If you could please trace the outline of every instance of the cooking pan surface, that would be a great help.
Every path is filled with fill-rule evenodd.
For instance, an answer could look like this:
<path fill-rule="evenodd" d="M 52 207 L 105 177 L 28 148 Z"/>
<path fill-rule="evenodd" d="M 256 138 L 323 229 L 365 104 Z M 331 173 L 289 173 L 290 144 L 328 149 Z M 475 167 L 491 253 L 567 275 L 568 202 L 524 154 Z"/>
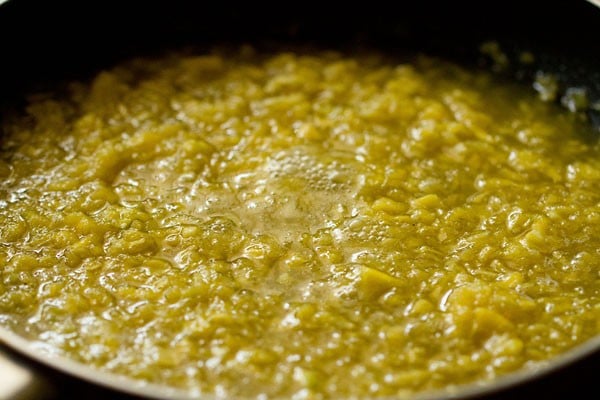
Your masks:
<path fill-rule="evenodd" d="M 4 4 L 0 16 L 0 34 L 6 39 L 2 51 L 5 56 L 1 69 L 0 83 L 6 93 L 18 94 L 30 89 L 44 87 L 61 79 L 88 77 L 94 72 L 135 55 L 154 55 L 166 49 L 191 45 L 199 47 L 223 43 L 271 43 L 308 44 L 330 49 L 364 47 L 382 49 L 392 54 L 423 53 L 438 56 L 470 66 L 489 66 L 494 62 L 480 51 L 482 43 L 495 41 L 511 62 L 504 74 L 529 84 L 539 70 L 557 75 L 562 91 L 570 87 L 585 87 L 592 103 L 600 98 L 600 56 L 598 50 L 598 8 L 584 0 L 572 2 L 569 6 L 534 0 L 529 2 L 507 1 L 500 6 L 469 1 L 443 2 L 413 2 L 400 6 L 381 1 L 372 2 L 367 8 L 340 7 L 335 2 L 327 6 L 308 3 L 287 6 L 253 5 L 243 2 L 196 4 L 184 1 L 140 3 L 125 4 L 111 0 L 84 5 L 66 1 L 40 2 L 28 0 L 18 0 Z M 524 65 L 517 60 L 524 51 L 535 55 L 534 62 Z M 592 124 L 600 124 L 598 112 L 591 112 Z M 18 35 L 26 30 L 32 35 Z"/>
<path fill-rule="evenodd" d="M 526 6 L 508 1 L 491 16 L 490 5 L 442 4 L 434 15 L 427 6 L 405 6 L 400 10 L 387 5 L 375 4 L 367 9 L 339 12 L 339 8 L 325 9 L 320 14 L 300 3 L 275 10 L 280 18 L 272 19 L 273 11 L 245 4 L 211 5 L 193 5 L 183 2 L 159 3 L 140 11 L 140 7 L 104 2 L 85 7 L 57 2 L 51 4 L 14 0 L 0 9 L 0 35 L 10 37 L 20 29 L 30 29 L 38 34 L 10 42 L 3 50 L 6 60 L 0 68 L 0 84 L 6 94 L 0 101 L 12 105 L 22 92 L 46 88 L 61 80 L 88 76 L 95 71 L 135 54 L 147 55 L 163 49 L 188 45 L 201 46 L 217 42 L 275 43 L 314 44 L 330 48 L 353 46 L 375 47 L 398 53 L 422 52 L 452 59 L 464 64 L 492 68 L 494 60 L 479 51 L 482 43 L 496 41 L 512 62 L 502 74 L 530 85 L 536 72 L 541 70 L 557 75 L 563 91 L 570 87 L 586 88 L 591 104 L 600 99 L 600 48 L 597 40 L 600 15 L 596 9 L 584 2 L 568 7 L 532 2 Z M 70 379 L 51 371 L 56 369 L 118 391 L 151 397 L 186 397 L 165 387 L 137 387 L 112 375 L 100 373 L 71 362 L 41 356 L 24 340 L 0 329 L 0 340 L 42 364 L 34 366 L 60 379 Z M 558 393 L 564 386 L 551 381 L 558 372 L 572 372 L 569 379 L 585 377 L 592 365 L 598 367 L 598 350 L 600 341 L 598 337 L 553 363 L 544 387 Z M 507 394 L 521 382 L 544 378 L 538 371 L 511 375 L 493 385 L 484 387 L 472 386 L 460 392 L 460 398 Z M 600 126 L 600 112 L 591 108 L 585 112 L 591 124 Z M 517 61 L 524 50 L 535 55 L 535 63 L 524 65 Z M 462 7 L 474 7 L 469 15 L 460 13 Z M 535 393 L 535 382 L 521 393 Z M 76 12 L 83 18 L 72 19 Z M 339 22 L 332 27 L 332 18 Z M 573 361 L 586 359 L 572 366 Z"/>

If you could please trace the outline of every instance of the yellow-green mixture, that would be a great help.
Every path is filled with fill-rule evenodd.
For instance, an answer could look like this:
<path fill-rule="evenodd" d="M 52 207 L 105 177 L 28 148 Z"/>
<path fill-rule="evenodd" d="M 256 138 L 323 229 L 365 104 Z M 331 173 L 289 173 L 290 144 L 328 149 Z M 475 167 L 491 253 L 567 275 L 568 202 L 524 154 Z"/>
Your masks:
<path fill-rule="evenodd" d="M 467 71 L 436 59 L 418 57 L 401 63 L 375 55 L 342 55 L 329 52 L 262 54 L 243 47 L 240 51 L 135 60 L 99 74 L 89 84 L 73 83 L 61 95 L 41 94 L 31 98 L 24 115 L 4 120 L 0 159 L 0 324 L 36 342 L 41 350 L 62 355 L 103 370 L 190 391 L 231 397 L 314 399 L 402 395 L 494 378 L 524 368 L 532 368 L 600 333 L 600 146 L 584 139 L 586 128 L 574 115 L 536 98 L 530 90 L 499 82 L 488 73 Z"/>

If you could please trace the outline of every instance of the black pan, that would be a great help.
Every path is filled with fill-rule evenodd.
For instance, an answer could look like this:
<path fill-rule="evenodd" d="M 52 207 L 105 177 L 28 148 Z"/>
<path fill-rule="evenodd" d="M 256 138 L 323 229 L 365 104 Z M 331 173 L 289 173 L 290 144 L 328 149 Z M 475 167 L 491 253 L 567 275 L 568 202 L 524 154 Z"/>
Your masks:
<path fill-rule="evenodd" d="M 468 2 L 462 1 L 392 2 L 279 2 L 269 6 L 255 2 L 147 1 L 107 1 L 83 2 L 11 0 L 0 6 L 0 111 L 18 106 L 23 94 L 33 90 L 43 90 L 63 80 L 89 77 L 97 70 L 134 55 L 150 55 L 167 48 L 189 45 L 202 47 L 220 43 L 248 43 L 260 46 L 293 46 L 306 44 L 327 48 L 375 47 L 393 54 L 423 53 L 444 57 L 463 64 L 480 68 L 493 68 L 493 61 L 480 52 L 480 45 L 488 40 L 496 41 L 512 62 L 501 74 L 530 86 L 537 71 L 556 74 L 562 94 L 569 87 L 584 88 L 591 103 L 600 104 L 600 10 L 591 0 Z M 31 398 L 60 398 L 117 399 L 142 397 L 157 398 L 182 397 L 165 387 L 142 387 L 129 380 L 95 371 L 64 359 L 51 358 L 37 354 L 26 341 L 0 328 L 0 350 L 17 365 L 45 380 L 45 384 L 30 388 Z M 600 336 L 536 371 L 510 375 L 486 386 L 469 386 L 446 398 L 517 399 L 535 398 L 558 399 L 580 397 L 600 398 L 600 387 L 595 380 L 595 372 L 600 369 Z M 600 111 L 590 108 L 582 113 L 600 132 Z M 524 50 L 535 55 L 535 63 L 524 65 L 516 61 Z M 0 375 L 8 373 L 0 365 Z M 435 395 L 426 398 L 443 398 Z"/>

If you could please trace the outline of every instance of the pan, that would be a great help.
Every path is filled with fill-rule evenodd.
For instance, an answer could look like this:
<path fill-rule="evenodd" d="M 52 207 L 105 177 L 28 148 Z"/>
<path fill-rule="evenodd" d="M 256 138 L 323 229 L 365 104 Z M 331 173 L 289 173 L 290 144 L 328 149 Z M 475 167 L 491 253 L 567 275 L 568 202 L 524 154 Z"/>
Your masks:
<path fill-rule="evenodd" d="M 299 2 L 268 4 L 226 2 L 214 3 L 174 1 L 138 2 L 85 2 L 11 0 L 0 6 L 0 34 L 3 39 L 0 68 L 1 107 L 7 109 L 18 106 L 23 94 L 48 88 L 67 79 L 88 77 L 96 71 L 133 56 L 155 54 L 165 49 L 191 45 L 200 47 L 218 43 L 252 43 L 287 45 L 309 44 L 327 48 L 372 47 L 394 54 L 421 53 L 438 56 L 472 67 L 493 69 L 499 67 L 493 55 L 481 51 L 483 43 L 495 42 L 510 62 L 499 73 L 510 79 L 530 86 L 541 71 L 556 77 L 559 89 L 558 103 L 563 92 L 573 87 L 585 90 L 590 105 L 600 101 L 600 11 L 593 1 L 548 2 L 544 1 L 463 2 L 381 2 L 330 4 Z M 6 383 L 6 398 L 66 398 L 86 396 L 92 398 L 197 398 L 168 387 L 144 384 L 112 374 L 97 371 L 68 359 L 40 354 L 28 341 L 0 327 L 5 377 L 11 371 L 16 371 Z M 545 367 L 535 371 L 513 373 L 490 384 L 461 387 L 456 393 L 430 393 L 418 398 L 431 399 L 454 398 L 529 398 L 533 397 L 562 398 L 584 389 L 592 399 L 600 395 L 593 373 L 600 367 L 600 336 L 553 360 Z M 600 111 L 593 106 L 581 111 L 592 126 L 600 127 Z M 535 56 L 531 62 L 522 63 L 518 61 L 524 52 Z"/>

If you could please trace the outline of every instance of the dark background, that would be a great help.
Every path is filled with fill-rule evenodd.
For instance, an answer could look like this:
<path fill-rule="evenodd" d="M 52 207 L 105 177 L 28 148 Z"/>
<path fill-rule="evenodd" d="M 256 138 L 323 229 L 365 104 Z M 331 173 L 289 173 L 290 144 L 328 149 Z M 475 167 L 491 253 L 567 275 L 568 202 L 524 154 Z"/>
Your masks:
<path fill-rule="evenodd" d="M 584 0 L 503 0 L 499 1 L 419 0 L 322 1 L 236 2 L 221 0 L 205 1 L 99 0 L 75 1 L 53 0 L 10 0 L 0 8 L 0 84 L 4 94 L 32 87 L 32 83 L 54 81 L 58 78 L 84 77 L 95 69 L 109 66 L 119 60 L 138 54 L 151 54 L 162 49 L 185 45 L 209 45 L 220 42 L 251 43 L 274 41 L 293 44 L 310 43 L 331 48 L 378 47 L 393 53 L 424 52 L 451 58 L 464 63 L 483 63 L 479 47 L 483 41 L 497 40 L 505 52 L 514 60 L 522 50 L 533 51 L 537 61 L 525 71 L 517 71 L 522 79 L 530 79 L 537 68 L 558 73 L 564 88 L 570 85 L 587 87 L 594 100 L 600 97 L 600 9 Z"/>
<path fill-rule="evenodd" d="M 76 1 L 52 0 L 10 0 L 0 8 L 0 104 L 14 103 L 15 94 L 47 87 L 48 83 L 63 79 L 87 77 L 99 68 L 104 68 L 133 55 L 151 55 L 163 49 L 187 45 L 208 46 L 222 42 L 245 43 L 315 44 L 327 48 L 377 47 L 393 54 L 422 52 L 450 58 L 461 63 L 481 66 L 491 62 L 478 51 L 482 42 L 496 40 L 512 61 L 516 60 L 522 51 L 531 51 L 536 57 L 535 62 L 527 67 L 513 61 L 507 75 L 531 82 L 534 73 L 539 70 L 556 73 L 563 91 L 570 86 L 585 87 L 592 102 L 600 98 L 600 9 L 584 0 L 512 0 L 490 1 L 438 0 L 302 1 L 251 1 L 199 0 L 181 1 L 96 0 Z M 595 125 L 600 126 L 600 111 L 588 115 Z"/>
<path fill-rule="evenodd" d="M 395 54 L 421 52 L 446 57 L 458 62 L 485 68 L 491 64 L 479 51 L 480 43 L 490 40 L 496 40 L 513 61 L 523 49 L 536 55 L 534 64 L 526 67 L 516 64 L 506 72 L 507 76 L 529 84 L 536 70 L 557 73 L 562 90 L 570 86 L 586 87 L 591 101 L 600 100 L 600 10 L 584 0 L 540 1 L 411 1 L 303 2 L 159 1 L 109 1 L 11 0 L 0 8 L 0 107 L 18 104 L 21 94 L 47 87 L 63 79 L 85 78 L 95 71 L 134 55 L 149 55 L 163 49 L 185 45 L 204 46 L 224 42 L 244 43 L 315 44 L 322 47 L 350 49 L 360 47 L 376 47 Z M 490 395 L 490 399 L 533 399 L 600 398 L 600 382 L 595 381 L 600 368 L 600 353 L 596 352 L 585 359 L 537 380 Z M 52 399 L 86 398 L 90 400 L 128 398 L 27 361 L 14 353 L 10 354 L 45 376 L 53 392 Z M 588 116 L 593 125 L 600 126 L 600 113 L 589 111 Z"/>

